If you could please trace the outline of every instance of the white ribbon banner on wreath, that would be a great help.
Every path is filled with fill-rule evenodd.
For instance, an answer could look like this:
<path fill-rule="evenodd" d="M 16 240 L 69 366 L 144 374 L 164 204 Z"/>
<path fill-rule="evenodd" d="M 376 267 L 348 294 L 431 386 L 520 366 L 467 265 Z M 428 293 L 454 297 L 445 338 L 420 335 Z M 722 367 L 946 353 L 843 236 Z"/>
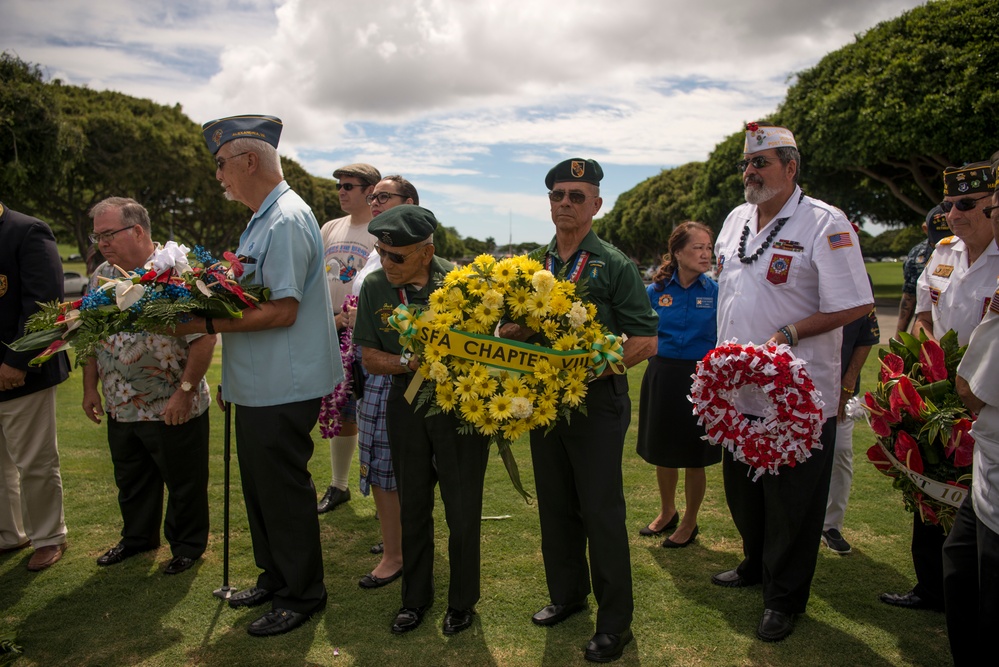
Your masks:
<path fill-rule="evenodd" d="M 936 500 L 956 508 L 960 507 L 968 492 L 967 488 L 948 484 L 931 479 L 915 472 L 908 468 L 900 461 L 878 439 L 878 444 L 894 467 L 907 476 L 922 492 Z"/>

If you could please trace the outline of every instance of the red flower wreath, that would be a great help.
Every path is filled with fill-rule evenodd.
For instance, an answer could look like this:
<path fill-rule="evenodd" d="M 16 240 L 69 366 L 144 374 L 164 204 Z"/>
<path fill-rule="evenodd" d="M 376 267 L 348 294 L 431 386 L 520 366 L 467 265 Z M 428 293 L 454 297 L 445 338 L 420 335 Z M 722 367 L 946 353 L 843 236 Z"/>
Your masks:
<path fill-rule="evenodd" d="M 812 447 L 821 448 L 819 440 L 822 427 L 821 408 L 824 404 L 804 366 L 805 362 L 794 357 L 789 346 L 771 344 L 767 346 L 739 345 L 733 339 L 710 351 L 698 364 L 689 398 L 710 442 L 730 449 L 735 459 L 755 468 L 754 481 L 765 473 L 778 474 L 778 466 L 785 465 L 793 467 L 809 458 Z M 760 387 L 771 402 L 761 419 L 751 420 L 737 410 L 732 401 L 735 390 L 748 385 Z"/>

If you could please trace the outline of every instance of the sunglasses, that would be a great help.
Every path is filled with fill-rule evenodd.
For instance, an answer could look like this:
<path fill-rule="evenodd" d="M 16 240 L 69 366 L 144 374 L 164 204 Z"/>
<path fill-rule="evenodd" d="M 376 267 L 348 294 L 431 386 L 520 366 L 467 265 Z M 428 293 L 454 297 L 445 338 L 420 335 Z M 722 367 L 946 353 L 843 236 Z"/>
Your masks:
<path fill-rule="evenodd" d="M 562 202 L 567 193 L 570 203 L 578 205 L 584 203 L 588 197 L 585 193 L 577 191 L 571 191 L 567 192 L 561 189 L 550 191 L 548 194 L 550 201 L 554 203 Z"/>
<path fill-rule="evenodd" d="M 995 209 L 999 208 L 996 204 L 992 206 L 988 206 L 982 209 L 985 216 L 990 219 L 992 218 L 992 213 Z"/>
<path fill-rule="evenodd" d="M 978 201 L 991 196 L 990 193 L 977 198 L 962 198 L 956 202 L 944 201 L 940 203 L 941 208 L 945 213 L 949 213 L 952 208 L 957 208 L 958 211 L 966 212 L 975 209 Z"/>
<path fill-rule="evenodd" d="M 429 243 L 425 243 L 405 255 L 388 251 L 377 245 L 374 246 L 376 251 L 381 258 L 389 260 L 396 264 L 403 264 L 409 256 L 413 255 L 427 245 L 431 245 Z"/>
<path fill-rule="evenodd" d="M 747 168 L 751 165 L 758 170 L 765 168 L 775 161 L 762 156 L 758 156 L 753 158 L 740 160 L 735 164 L 740 172 L 745 172 Z"/>
<path fill-rule="evenodd" d="M 342 190 L 349 192 L 355 188 L 362 189 L 369 186 L 363 184 L 345 183 L 337 183 L 336 186 L 337 191 Z"/>
<path fill-rule="evenodd" d="M 224 170 L 227 161 L 240 156 L 245 155 L 250 151 L 239 153 L 226 157 L 216 157 L 215 162 L 219 171 Z"/>
<path fill-rule="evenodd" d="M 399 197 L 404 199 L 408 197 L 404 195 L 387 192 L 382 192 L 380 193 L 375 193 L 367 195 L 365 198 L 366 203 L 370 206 L 376 201 L 380 204 L 386 204 L 392 196 Z"/>

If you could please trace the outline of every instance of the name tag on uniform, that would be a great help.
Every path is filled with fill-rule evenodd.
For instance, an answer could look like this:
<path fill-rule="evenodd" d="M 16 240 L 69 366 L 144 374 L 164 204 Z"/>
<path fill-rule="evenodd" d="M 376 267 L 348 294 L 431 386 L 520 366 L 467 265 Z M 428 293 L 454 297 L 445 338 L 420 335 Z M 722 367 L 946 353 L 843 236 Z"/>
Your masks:
<path fill-rule="evenodd" d="M 953 265 L 939 264 L 935 269 L 932 275 L 941 277 L 946 278 L 950 277 L 954 269 Z"/>
<path fill-rule="evenodd" d="M 714 308 L 714 297 L 697 297 L 695 300 L 695 308 Z"/>

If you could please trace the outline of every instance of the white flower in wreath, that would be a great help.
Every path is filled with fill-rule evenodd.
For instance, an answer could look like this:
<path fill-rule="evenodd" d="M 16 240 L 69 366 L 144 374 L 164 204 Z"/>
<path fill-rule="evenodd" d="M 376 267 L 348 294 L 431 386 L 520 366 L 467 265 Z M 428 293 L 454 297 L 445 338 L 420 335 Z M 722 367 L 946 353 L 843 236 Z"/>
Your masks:
<path fill-rule="evenodd" d="M 446 366 L 442 362 L 436 361 L 431 364 L 429 371 L 429 379 L 435 382 L 440 383 L 447 381 L 449 378 L 449 372 Z"/>
<path fill-rule="evenodd" d="M 530 417 L 533 413 L 533 407 L 531 401 L 527 398 L 519 396 L 512 398 L 510 410 L 512 417 L 516 419 L 525 419 Z"/>
<path fill-rule="evenodd" d="M 553 275 L 550 271 L 543 269 L 535 272 L 531 280 L 532 287 L 539 293 L 543 295 L 549 294 L 554 287 L 555 283 L 555 279 Z"/>
<path fill-rule="evenodd" d="M 502 309 L 504 302 L 504 297 L 500 292 L 494 289 L 490 289 L 482 296 L 482 304 L 488 308 L 497 310 Z"/>
<path fill-rule="evenodd" d="M 179 245 L 173 241 L 168 241 L 164 246 L 155 252 L 149 263 L 149 267 L 159 275 L 168 269 L 173 269 L 177 275 L 181 275 L 192 270 L 187 260 L 187 256 L 191 249 L 184 245 Z"/>
<path fill-rule="evenodd" d="M 580 301 L 574 301 L 569 311 L 568 317 L 570 328 L 574 330 L 580 329 L 585 324 L 587 317 L 587 311 Z"/>

